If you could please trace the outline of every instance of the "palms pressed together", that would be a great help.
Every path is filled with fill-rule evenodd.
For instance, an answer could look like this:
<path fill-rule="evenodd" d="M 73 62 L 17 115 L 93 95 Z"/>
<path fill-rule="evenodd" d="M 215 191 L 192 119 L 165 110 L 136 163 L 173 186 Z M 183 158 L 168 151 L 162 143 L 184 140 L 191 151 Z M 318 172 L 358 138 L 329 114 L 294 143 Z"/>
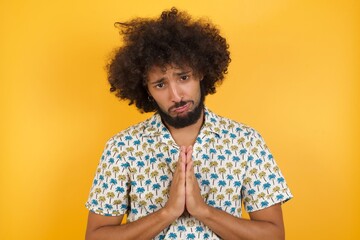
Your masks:
<path fill-rule="evenodd" d="M 206 206 L 200 192 L 200 190 L 194 171 L 194 163 L 192 159 L 192 146 L 187 147 L 183 146 L 179 149 L 181 150 L 180 155 L 175 172 L 174 173 L 173 180 L 170 189 L 170 195 L 165 207 L 171 211 L 168 211 L 174 214 L 174 218 L 178 218 L 180 216 L 185 212 L 187 212 L 196 217 Z"/>

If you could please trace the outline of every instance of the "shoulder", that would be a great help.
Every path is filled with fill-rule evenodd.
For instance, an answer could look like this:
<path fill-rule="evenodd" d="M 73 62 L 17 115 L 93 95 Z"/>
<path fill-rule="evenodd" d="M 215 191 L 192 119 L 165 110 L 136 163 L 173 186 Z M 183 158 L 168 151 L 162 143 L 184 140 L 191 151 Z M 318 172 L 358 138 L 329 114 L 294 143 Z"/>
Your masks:
<path fill-rule="evenodd" d="M 233 137 L 239 137 L 237 138 L 245 137 L 250 138 L 248 137 L 257 138 L 261 138 L 261 136 L 259 132 L 252 127 L 248 125 L 238 121 L 225 117 L 216 114 L 207 109 L 206 112 L 207 124 L 208 124 L 212 125 L 214 129 L 218 130 L 217 132 L 221 135 L 229 135 Z"/>
<path fill-rule="evenodd" d="M 127 145 L 131 145 L 135 142 L 133 141 L 138 141 L 142 139 L 142 137 L 146 131 L 148 129 L 153 126 L 154 116 L 149 118 L 142 122 L 133 125 L 119 132 L 114 135 L 107 141 L 106 145 L 118 146 L 118 147 Z"/>

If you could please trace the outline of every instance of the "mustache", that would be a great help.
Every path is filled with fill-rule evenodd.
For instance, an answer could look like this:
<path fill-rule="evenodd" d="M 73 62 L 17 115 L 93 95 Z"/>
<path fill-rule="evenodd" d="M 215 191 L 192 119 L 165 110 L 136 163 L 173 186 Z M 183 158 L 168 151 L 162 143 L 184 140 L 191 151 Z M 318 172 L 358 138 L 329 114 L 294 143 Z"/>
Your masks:
<path fill-rule="evenodd" d="M 194 103 L 194 101 L 190 100 L 186 101 L 183 101 L 177 102 L 172 106 L 170 107 L 168 111 L 170 112 L 171 111 L 174 109 L 181 107 L 187 104 L 188 103 Z"/>

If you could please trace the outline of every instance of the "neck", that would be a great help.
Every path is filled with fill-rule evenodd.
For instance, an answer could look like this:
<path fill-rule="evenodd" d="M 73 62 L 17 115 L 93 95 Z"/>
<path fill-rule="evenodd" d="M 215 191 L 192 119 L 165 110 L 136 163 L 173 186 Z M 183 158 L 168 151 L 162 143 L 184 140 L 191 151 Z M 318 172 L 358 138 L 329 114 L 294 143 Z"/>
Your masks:
<path fill-rule="evenodd" d="M 200 117 L 195 123 L 186 127 L 180 128 L 175 128 L 165 123 L 166 127 L 167 127 L 178 146 L 187 146 L 194 145 L 195 141 L 202 126 L 204 121 L 204 110 L 202 110 Z"/>

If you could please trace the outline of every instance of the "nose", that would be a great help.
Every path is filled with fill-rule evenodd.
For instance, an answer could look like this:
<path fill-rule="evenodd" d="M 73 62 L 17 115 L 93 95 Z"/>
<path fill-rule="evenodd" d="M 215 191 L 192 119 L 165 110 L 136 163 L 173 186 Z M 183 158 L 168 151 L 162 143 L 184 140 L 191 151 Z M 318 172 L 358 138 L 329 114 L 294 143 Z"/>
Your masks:
<path fill-rule="evenodd" d="M 169 96 L 171 101 L 174 102 L 180 102 L 182 98 L 181 91 L 181 89 L 175 84 L 171 84 L 169 88 Z"/>

